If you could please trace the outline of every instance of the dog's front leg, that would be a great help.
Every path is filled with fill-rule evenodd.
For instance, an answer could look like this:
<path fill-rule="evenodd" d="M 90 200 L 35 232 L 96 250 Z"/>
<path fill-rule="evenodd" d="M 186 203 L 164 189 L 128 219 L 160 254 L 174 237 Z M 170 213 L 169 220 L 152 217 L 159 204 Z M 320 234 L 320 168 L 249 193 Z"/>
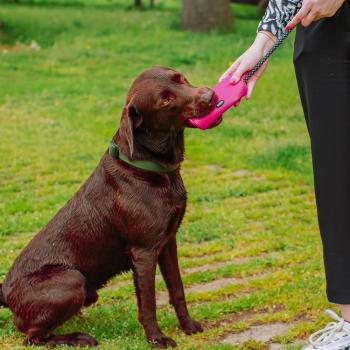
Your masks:
<path fill-rule="evenodd" d="M 138 319 L 143 326 L 148 340 L 151 343 L 162 349 L 169 347 L 176 347 L 176 342 L 162 333 L 157 322 L 156 315 L 155 283 L 155 275 L 158 256 L 156 251 L 139 247 L 131 247 L 131 255 L 133 264 L 134 276 L 134 280 L 138 305 Z"/>
<path fill-rule="evenodd" d="M 159 257 L 159 265 L 169 292 L 170 302 L 174 307 L 181 327 L 184 332 L 189 335 L 195 333 L 203 331 L 201 325 L 190 317 L 186 304 L 183 285 L 181 278 L 178 262 L 176 238 L 173 238 L 163 249 Z"/>

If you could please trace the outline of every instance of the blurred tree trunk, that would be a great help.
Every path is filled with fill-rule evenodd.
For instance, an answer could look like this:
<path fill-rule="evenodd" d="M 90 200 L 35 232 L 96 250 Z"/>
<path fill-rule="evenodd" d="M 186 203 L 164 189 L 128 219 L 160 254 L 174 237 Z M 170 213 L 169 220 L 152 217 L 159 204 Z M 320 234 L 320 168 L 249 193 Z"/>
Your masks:
<path fill-rule="evenodd" d="M 142 4 L 142 0 L 134 0 L 134 3 L 135 7 L 136 7 L 140 8 Z M 150 6 L 153 7 L 154 5 L 154 0 L 150 0 Z"/>
<path fill-rule="evenodd" d="M 182 20 L 184 28 L 188 30 L 197 31 L 204 31 L 216 28 L 223 28 L 229 26 L 232 21 L 231 6 L 231 0 L 183 0 L 182 16 Z"/>

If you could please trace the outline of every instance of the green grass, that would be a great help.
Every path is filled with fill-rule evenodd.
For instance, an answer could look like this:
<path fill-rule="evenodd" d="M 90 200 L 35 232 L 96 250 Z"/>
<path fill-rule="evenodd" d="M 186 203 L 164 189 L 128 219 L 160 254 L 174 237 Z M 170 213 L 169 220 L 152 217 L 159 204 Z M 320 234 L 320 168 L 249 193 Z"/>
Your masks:
<path fill-rule="evenodd" d="M 182 71 L 193 84 L 212 86 L 231 61 L 252 43 L 260 14 L 254 7 L 232 6 L 236 22 L 226 32 L 188 33 L 181 29 L 179 2 L 175 0 L 159 1 L 153 11 L 149 10 L 147 1 L 141 11 L 130 9 L 131 0 L 37 1 L 20 4 L 0 4 L 0 16 L 6 27 L 0 35 L 0 265 L 1 281 L 17 255 L 30 239 L 74 193 L 95 167 L 117 127 L 127 91 L 133 78 L 144 68 L 157 64 L 173 67 Z M 180 349 L 228 350 L 235 347 L 219 343 L 225 333 L 247 328 L 251 323 L 281 320 L 295 325 L 277 341 L 288 342 L 305 336 L 324 320 L 319 314 L 326 304 L 320 241 L 317 227 L 308 139 L 298 96 L 292 63 L 292 37 L 276 52 L 266 73 L 257 85 L 253 98 L 227 113 L 222 126 L 206 132 L 186 130 L 186 158 L 182 171 L 189 195 L 189 204 L 185 219 L 178 234 L 182 269 L 212 264 L 213 269 L 186 274 L 183 278 L 186 288 L 223 278 L 243 278 L 240 283 L 225 286 L 212 291 L 188 293 L 190 312 L 205 325 L 205 333 L 190 337 L 184 336 L 177 327 L 175 315 L 169 306 L 159 306 L 158 315 L 162 329 L 176 339 Z M 100 341 L 99 349 L 149 349 L 137 320 L 130 273 L 114 278 L 109 284 L 117 286 L 101 291 L 98 303 L 67 323 L 60 331 L 88 331 Z M 22 335 L 15 330 L 8 310 L 0 308 L 0 349 L 22 349 Z M 264 344 L 255 341 L 244 344 L 246 348 L 264 348 Z M 239 321 L 240 314 L 252 315 L 249 321 Z M 40 51 L 29 48 L 32 40 L 39 44 Z M 236 257 L 252 258 L 235 264 Z M 157 283 L 158 290 L 165 290 L 161 279 Z M 227 261 L 226 265 L 213 265 Z"/>

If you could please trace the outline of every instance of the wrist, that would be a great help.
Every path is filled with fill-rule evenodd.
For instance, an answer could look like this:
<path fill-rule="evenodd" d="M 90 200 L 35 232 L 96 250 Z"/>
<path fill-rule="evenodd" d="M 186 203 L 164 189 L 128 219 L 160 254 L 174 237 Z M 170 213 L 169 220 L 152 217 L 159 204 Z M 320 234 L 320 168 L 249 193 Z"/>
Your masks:
<path fill-rule="evenodd" d="M 261 49 L 266 50 L 270 49 L 277 41 L 277 38 L 271 33 L 267 31 L 259 31 L 257 34 L 254 44 L 261 48 Z"/>
<path fill-rule="evenodd" d="M 266 36 L 267 38 L 273 42 L 274 45 L 278 40 L 277 37 L 270 32 L 265 30 L 262 30 L 258 32 L 258 34 Z"/>

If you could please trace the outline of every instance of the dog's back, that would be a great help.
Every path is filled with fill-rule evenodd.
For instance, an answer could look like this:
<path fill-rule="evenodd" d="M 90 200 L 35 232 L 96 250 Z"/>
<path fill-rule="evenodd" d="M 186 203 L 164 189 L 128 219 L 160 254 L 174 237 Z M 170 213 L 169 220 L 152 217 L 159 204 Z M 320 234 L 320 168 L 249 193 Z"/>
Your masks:
<path fill-rule="evenodd" d="M 57 266 L 63 269 L 76 269 L 82 272 L 87 280 L 87 284 L 98 288 L 102 285 L 112 276 L 120 272 L 131 268 L 131 264 L 126 255 L 126 241 L 118 230 L 118 217 L 122 220 L 117 205 L 119 195 L 117 189 L 123 186 L 123 179 L 118 179 L 118 183 L 108 183 L 103 163 L 106 157 L 104 157 L 94 172 L 72 199 L 68 201 L 45 227 L 30 241 L 17 258 L 7 275 L 3 285 L 4 299 L 7 300 L 8 295 L 14 292 L 15 288 L 29 288 L 24 285 L 32 286 L 31 280 L 48 273 L 46 266 Z"/>

